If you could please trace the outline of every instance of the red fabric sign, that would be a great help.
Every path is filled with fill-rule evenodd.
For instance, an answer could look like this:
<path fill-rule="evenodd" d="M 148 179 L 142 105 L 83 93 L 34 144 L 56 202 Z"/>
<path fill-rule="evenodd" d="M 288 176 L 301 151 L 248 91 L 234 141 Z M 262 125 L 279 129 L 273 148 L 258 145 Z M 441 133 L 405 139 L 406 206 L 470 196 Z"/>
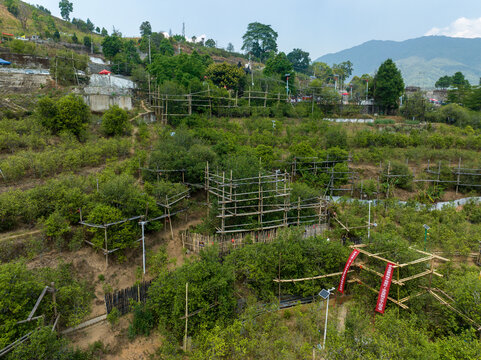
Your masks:
<path fill-rule="evenodd" d="M 382 281 L 381 286 L 378 297 L 377 304 L 375 310 L 376 311 L 383 314 L 385 309 L 393 274 L 393 270 L 395 266 L 394 264 L 390 263 L 389 262 L 386 266 L 385 272 Z"/>
<path fill-rule="evenodd" d="M 346 280 L 347 273 L 351 265 L 356 258 L 360 252 L 356 249 L 354 249 L 350 255 L 346 263 L 341 277 L 340 282 L 338 289 L 339 292 L 344 293 L 344 289 Z"/>

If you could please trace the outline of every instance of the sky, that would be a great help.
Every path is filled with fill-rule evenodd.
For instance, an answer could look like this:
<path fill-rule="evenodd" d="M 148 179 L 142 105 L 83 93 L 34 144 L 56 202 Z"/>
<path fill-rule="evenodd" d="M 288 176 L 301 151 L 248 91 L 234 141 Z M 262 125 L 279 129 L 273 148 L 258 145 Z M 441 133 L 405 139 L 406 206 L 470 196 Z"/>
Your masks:
<path fill-rule="evenodd" d="M 295 47 L 309 52 L 312 61 L 325 54 L 346 49 L 370 40 L 391 40 L 400 41 L 427 35 L 441 35 L 461 37 L 481 37 L 481 0 L 402 0 L 306 0 L 302 1 L 282 0 L 245 0 L 241 1 L 221 0 L 136 0 L 72 0 L 74 9 L 71 16 L 85 20 L 89 18 L 96 26 L 105 27 L 110 33 L 114 27 L 122 32 L 123 36 L 139 36 L 139 25 L 144 21 L 150 21 L 153 31 L 163 31 L 181 34 L 184 22 L 186 37 L 205 35 L 215 40 L 219 47 L 225 48 L 229 42 L 233 44 L 236 51 L 240 51 L 242 44 L 242 37 L 251 21 L 270 25 L 278 34 L 278 51 L 290 52 Z M 45 6 L 56 16 L 60 16 L 58 5 L 59 0 L 31 0 L 27 2 Z"/>

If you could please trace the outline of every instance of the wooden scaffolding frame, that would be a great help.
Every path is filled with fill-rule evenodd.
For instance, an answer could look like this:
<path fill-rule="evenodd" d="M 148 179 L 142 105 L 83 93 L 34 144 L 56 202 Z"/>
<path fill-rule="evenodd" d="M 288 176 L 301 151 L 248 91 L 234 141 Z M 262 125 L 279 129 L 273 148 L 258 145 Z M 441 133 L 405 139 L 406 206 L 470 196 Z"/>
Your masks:
<path fill-rule="evenodd" d="M 349 165 L 352 161 L 352 155 L 349 153 L 348 157 L 344 158 L 330 157 L 328 153 L 324 159 L 316 157 L 294 157 L 290 164 L 291 168 L 291 175 L 293 178 L 297 176 L 299 172 L 308 172 L 315 175 L 323 173 L 329 175 L 329 181 L 326 187 L 325 195 L 334 196 L 334 192 L 339 192 L 343 194 L 348 193 L 352 196 L 354 191 L 354 180 L 358 179 L 358 174 L 354 171 L 350 170 Z M 340 164 L 342 163 L 346 163 L 348 167 L 347 171 L 336 171 L 334 168 L 336 164 Z M 347 180 L 348 187 L 337 186 L 337 180 Z"/>
<path fill-rule="evenodd" d="M 427 293 L 431 290 L 432 276 L 435 275 L 439 277 L 443 277 L 443 275 L 437 272 L 434 267 L 434 261 L 440 261 L 449 262 L 450 260 L 434 254 L 416 249 L 413 247 L 409 247 L 410 250 L 424 256 L 415 260 L 404 263 L 399 263 L 380 256 L 381 254 L 372 253 L 364 249 L 370 245 L 368 244 L 361 244 L 357 245 L 351 245 L 350 248 L 358 250 L 365 258 L 364 262 L 360 261 L 358 256 L 352 265 L 353 266 L 357 266 L 361 272 L 366 271 L 375 275 L 381 278 L 385 275 L 367 266 L 369 259 L 375 259 L 385 263 L 389 263 L 394 264 L 393 269 L 396 269 L 396 278 L 392 280 L 392 284 L 397 285 L 397 297 L 389 296 L 388 299 L 403 309 L 408 309 L 409 307 L 404 303 L 413 298 Z M 428 276 L 429 280 L 429 287 L 423 288 L 418 292 L 407 296 L 403 298 L 400 298 L 400 287 L 405 285 L 408 281 Z M 400 274 L 401 270 L 415 264 L 425 263 L 429 262 L 429 269 L 413 275 L 402 278 Z M 351 283 L 353 282 L 364 286 L 377 294 L 379 291 L 361 280 L 360 277 L 355 277 L 347 281 Z"/>
<path fill-rule="evenodd" d="M 327 218 L 327 201 L 322 196 L 301 200 L 300 196 L 296 201 L 291 201 L 290 177 L 288 173 L 278 171 L 266 174 L 260 173 L 256 176 L 248 178 L 234 178 L 232 169 L 227 177 L 225 171 L 221 174 L 210 171 L 207 162 L 205 174 L 205 188 L 207 195 L 207 205 L 211 207 L 211 196 L 217 199 L 219 214 L 215 215 L 221 220 L 221 224 L 216 233 L 223 234 L 245 232 L 259 230 L 266 230 L 293 225 L 300 225 L 325 222 Z M 275 214 L 277 218 L 273 220 L 265 220 L 265 214 Z M 302 214 L 308 208 L 318 213 L 312 215 Z M 252 221 L 253 216 L 257 218 L 257 222 Z M 240 225 L 236 219 L 243 219 Z"/>

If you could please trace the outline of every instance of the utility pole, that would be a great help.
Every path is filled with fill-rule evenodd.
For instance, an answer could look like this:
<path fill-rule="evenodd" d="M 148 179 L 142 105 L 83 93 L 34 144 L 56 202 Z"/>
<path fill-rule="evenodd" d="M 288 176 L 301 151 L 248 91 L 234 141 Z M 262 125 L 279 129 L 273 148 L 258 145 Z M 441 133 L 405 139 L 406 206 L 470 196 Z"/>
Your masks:
<path fill-rule="evenodd" d="M 251 53 L 249 53 L 249 69 L 251 73 L 251 83 L 252 87 L 254 86 L 253 75 L 253 70 L 251 62 Z"/>
<path fill-rule="evenodd" d="M 333 288 L 326 290 L 327 289 L 322 289 L 319 293 L 318 295 L 322 297 L 323 299 L 327 300 L 326 307 L 326 313 L 325 322 L 324 333 L 322 349 L 325 349 L 325 346 L 327 334 L 328 311 L 329 307 L 329 298 L 331 294 L 331 292 L 335 290 L 334 286 Z M 320 345 L 317 346 L 320 347 Z"/>
<path fill-rule="evenodd" d="M 149 106 L 150 106 L 152 102 L 151 97 L 151 83 L 150 70 L 149 68 L 148 75 L 148 82 L 149 100 Z M 149 64 L 151 64 L 151 35 L 149 35 Z"/>
<path fill-rule="evenodd" d="M 371 220 L 370 222 L 371 218 L 371 206 L 372 200 L 369 200 L 368 205 L 369 210 L 368 211 L 368 241 L 370 238 L 370 234 Z"/>
<path fill-rule="evenodd" d="M 182 27 L 182 35 L 184 38 L 185 40 L 185 22 L 183 22 Z"/>
<path fill-rule="evenodd" d="M 337 74 L 333 74 L 335 81 L 335 89 L 337 92 L 338 88 L 338 80 L 339 76 Z"/>
<path fill-rule="evenodd" d="M 369 83 L 368 79 L 366 79 L 366 101 L 368 101 L 368 83 Z"/>
<path fill-rule="evenodd" d="M 185 315 L 185 330 L 183 346 L 183 351 L 186 352 L 187 350 L 187 340 L 188 322 L 188 281 L 186 284 L 186 296 Z"/>
<path fill-rule="evenodd" d="M 288 103 L 289 97 L 289 82 L 290 72 L 289 74 L 285 74 L 287 82 L 286 85 L 286 99 Z"/>
<path fill-rule="evenodd" d="M 146 272 L 145 265 L 146 261 L 145 250 L 145 240 L 144 231 L 144 227 L 146 223 L 145 221 L 141 221 L 140 223 L 142 230 L 142 239 L 143 261 L 143 274 L 147 273 Z"/>

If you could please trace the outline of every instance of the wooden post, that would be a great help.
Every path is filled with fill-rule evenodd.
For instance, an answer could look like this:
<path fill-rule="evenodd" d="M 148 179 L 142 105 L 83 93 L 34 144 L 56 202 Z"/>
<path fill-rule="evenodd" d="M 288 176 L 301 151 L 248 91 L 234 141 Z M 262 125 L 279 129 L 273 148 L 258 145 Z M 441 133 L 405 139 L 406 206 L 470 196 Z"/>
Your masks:
<path fill-rule="evenodd" d="M 278 279 L 281 280 L 280 274 L 281 266 L 281 252 L 279 252 L 278 272 Z M 278 300 L 280 304 L 281 292 L 281 283 L 279 280 L 278 287 Z"/>
<path fill-rule="evenodd" d="M 205 176 L 206 188 L 205 186 L 206 192 L 207 211 L 207 214 L 209 217 L 210 213 L 210 204 L 209 199 L 210 201 L 209 192 L 209 162 L 207 162 L 206 167 L 206 172 Z"/>
<path fill-rule="evenodd" d="M 168 122 L 168 94 L 166 94 L 165 97 L 165 120 L 164 124 L 167 124 Z"/>
<path fill-rule="evenodd" d="M 312 96 L 312 102 L 311 113 L 313 117 L 314 111 L 314 91 L 313 89 Z"/>
<path fill-rule="evenodd" d="M 262 193 L 261 178 L 261 174 L 259 171 L 258 186 L 258 221 L 261 228 L 262 230 L 262 220 L 263 222 L 262 215 Z"/>
<path fill-rule="evenodd" d="M 186 282 L 186 294 L 185 313 L 185 330 L 183 346 L 183 351 L 186 352 L 187 350 L 187 341 L 188 323 L 188 282 Z"/>
<path fill-rule="evenodd" d="M 188 96 L 188 103 L 189 115 L 192 115 L 192 97 L 190 93 Z"/>
<path fill-rule="evenodd" d="M 267 103 L 268 89 L 268 85 L 266 85 L 265 95 L 264 100 L 264 108 L 266 107 Z"/>
<path fill-rule="evenodd" d="M 389 198 L 390 188 L 390 161 L 388 163 L 388 171 L 387 176 L 388 174 L 387 180 L 388 184 L 387 191 L 387 195 L 386 193 L 387 198 Z"/>
<path fill-rule="evenodd" d="M 319 200 L 319 226 L 321 225 L 322 209 L 322 198 L 320 195 Z"/>
<path fill-rule="evenodd" d="M 239 106 L 238 105 L 238 92 L 236 89 L 235 107 Z"/>
<path fill-rule="evenodd" d="M 55 282 L 51 282 L 52 294 L 52 300 L 54 311 L 54 316 L 57 317 L 57 312 L 56 295 Z"/>
<path fill-rule="evenodd" d="M 221 228 L 222 234 L 224 234 L 225 230 L 225 185 L 225 172 L 223 172 L 222 181 L 222 200 L 221 215 L 222 213 Z"/>
<path fill-rule="evenodd" d="M 106 270 L 108 267 L 108 250 L 107 233 L 107 228 L 105 225 L 104 229 L 105 233 L 105 247 L 106 255 L 105 253 L 106 259 Z"/>
<path fill-rule="evenodd" d="M 298 197 L 297 212 L 297 226 L 301 225 L 300 224 L 300 197 Z"/>
<path fill-rule="evenodd" d="M 289 197 L 285 196 L 287 193 L 287 178 L 285 173 L 284 175 L 284 226 L 287 227 L 288 225 L 288 212 L 289 208 L 288 203 L 288 198 Z"/>
<path fill-rule="evenodd" d="M 461 162 L 461 158 L 459 158 L 458 168 L 457 181 L 456 190 L 456 194 L 458 194 L 458 192 L 460 181 L 460 170 Z"/>
<path fill-rule="evenodd" d="M 248 97 L 248 105 L 250 108 L 251 104 L 251 90 L 249 89 L 251 89 L 249 86 Z"/>
<path fill-rule="evenodd" d="M 174 240 L 174 236 L 173 231 L 172 222 L 170 210 L 170 205 L 168 203 L 168 198 L 166 194 L 166 205 L 168 212 L 168 216 L 170 228 L 171 236 L 172 240 Z"/>
<path fill-rule="evenodd" d="M 397 269 L 397 283 L 398 281 L 397 288 L 397 300 L 399 304 L 400 296 L 400 287 L 399 283 L 400 277 L 400 271 L 398 266 Z M 398 318 L 399 316 L 399 306 L 397 307 L 398 313 Z"/>

